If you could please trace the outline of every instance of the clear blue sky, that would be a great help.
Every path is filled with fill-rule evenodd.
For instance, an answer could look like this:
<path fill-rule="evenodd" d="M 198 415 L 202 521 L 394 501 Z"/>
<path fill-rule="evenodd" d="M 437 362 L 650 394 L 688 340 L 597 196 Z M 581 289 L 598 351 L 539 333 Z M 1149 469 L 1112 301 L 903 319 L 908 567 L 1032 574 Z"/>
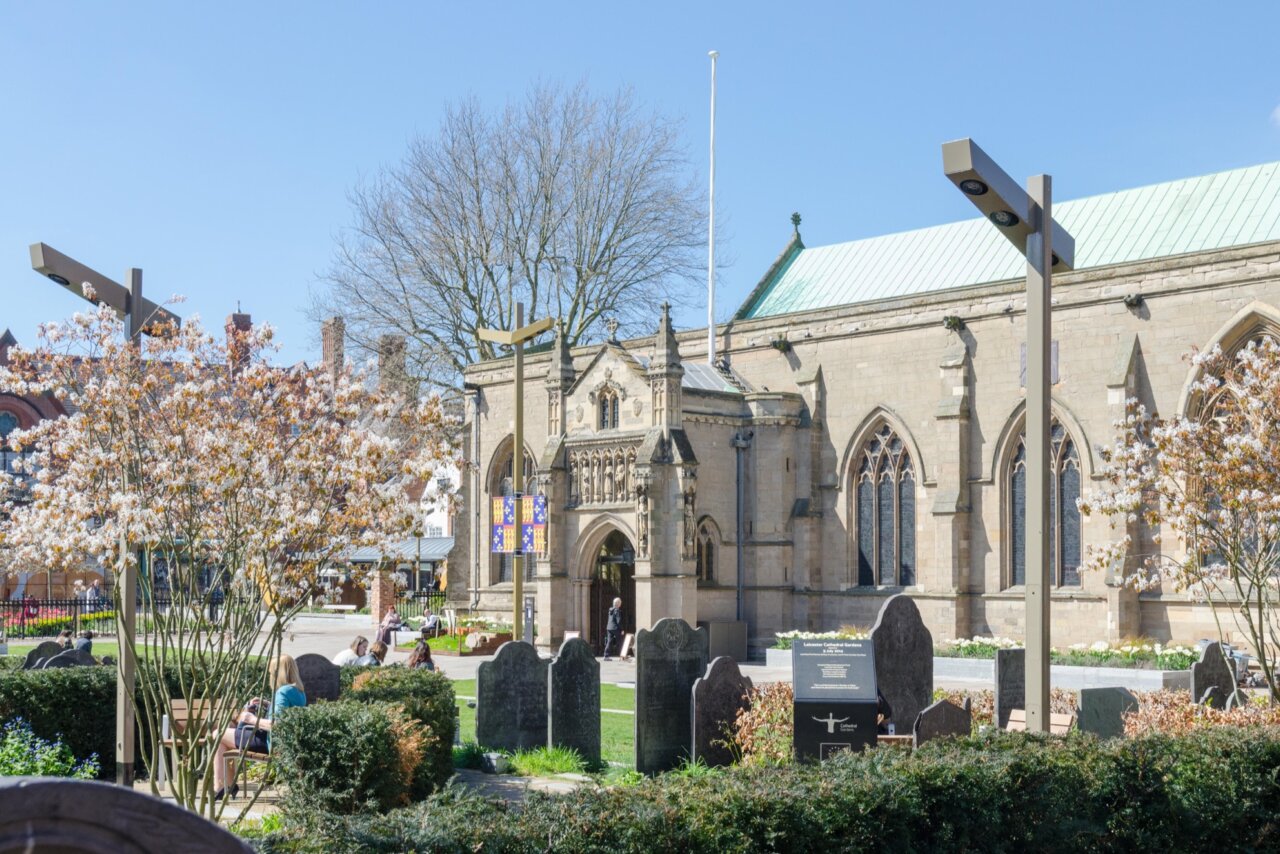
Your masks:
<path fill-rule="evenodd" d="M 41 240 L 117 278 L 131 265 L 144 267 L 149 296 L 188 295 L 180 314 L 198 313 L 216 328 L 236 305 L 278 327 L 286 361 L 316 357 L 319 344 L 302 311 L 350 211 L 344 193 L 363 176 L 399 159 L 410 135 L 435 131 L 443 104 L 471 94 L 496 107 L 535 80 L 586 80 L 601 91 L 631 84 L 646 102 L 684 120 L 691 160 L 705 178 L 710 48 L 719 49 L 718 208 L 727 260 L 717 301 L 721 320 L 730 316 L 787 241 L 791 211 L 802 212 L 804 240 L 814 246 L 966 218 L 972 209 L 941 175 L 939 146 L 945 140 L 972 135 L 1019 180 L 1034 172 L 1051 172 L 1059 200 L 1280 159 L 1280 6 L 1274 3 L 1133 2 L 1009 3 L 390 3 L 34 3 L 0 0 L 0 324 L 31 343 L 36 323 L 81 309 L 77 300 L 30 271 L 26 246 Z M 696 306 L 676 319 L 683 326 L 703 325 Z"/>

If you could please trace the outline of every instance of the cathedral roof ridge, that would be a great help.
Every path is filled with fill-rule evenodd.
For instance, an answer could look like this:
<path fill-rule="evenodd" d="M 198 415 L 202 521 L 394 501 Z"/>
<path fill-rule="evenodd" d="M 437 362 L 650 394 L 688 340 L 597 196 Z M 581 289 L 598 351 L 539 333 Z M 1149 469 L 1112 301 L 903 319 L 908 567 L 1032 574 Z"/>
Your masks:
<path fill-rule="evenodd" d="M 818 247 L 795 246 L 796 235 L 736 315 L 742 319 L 766 317 L 971 286 L 1016 278 L 1025 271 L 1025 259 L 986 219 L 978 218 Z M 1054 217 L 1076 238 L 1076 270 L 1113 265 L 1280 240 L 1280 162 L 1272 162 L 1054 203 Z"/>

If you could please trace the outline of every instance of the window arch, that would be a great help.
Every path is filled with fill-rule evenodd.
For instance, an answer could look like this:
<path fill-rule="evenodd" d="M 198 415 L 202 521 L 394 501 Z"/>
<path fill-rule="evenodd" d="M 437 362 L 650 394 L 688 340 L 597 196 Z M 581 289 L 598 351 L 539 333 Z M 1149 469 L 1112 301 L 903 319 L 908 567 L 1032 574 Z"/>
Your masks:
<path fill-rule="evenodd" d="M 514 495 L 513 465 L 514 457 L 514 443 L 509 436 L 500 447 L 494 458 L 494 464 L 491 468 L 487 494 L 492 498 Z M 493 583 L 508 583 L 513 581 L 513 558 L 511 554 L 496 553 L 491 555 L 491 578 Z M 526 448 L 523 455 L 523 482 L 526 493 L 532 492 L 535 469 L 533 457 Z M 531 580 L 534 576 L 533 561 L 526 558 L 523 562 L 525 578 Z M 486 502 L 490 507 L 492 514 L 492 502 Z M 494 524 L 494 520 L 490 518 L 490 525 Z"/>
<path fill-rule="evenodd" d="M 20 422 L 17 416 L 11 412 L 5 411 L 0 413 L 0 442 L 7 442 L 9 435 L 20 427 Z"/>
<path fill-rule="evenodd" d="M 598 420 L 599 430 L 616 429 L 619 424 L 620 405 L 618 392 L 613 388 L 601 389 L 597 396 L 598 402 Z"/>
<path fill-rule="evenodd" d="M 862 448 L 855 460 L 857 467 L 854 471 L 851 495 L 856 543 L 857 583 L 861 586 L 888 585 L 912 585 L 916 583 L 915 529 L 916 525 L 915 502 L 916 481 L 912 461 L 901 438 L 886 424 L 877 430 Z"/>
<path fill-rule="evenodd" d="M 705 518 L 699 523 L 696 539 L 696 558 L 697 580 L 699 584 L 709 584 L 714 583 L 716 570 L 717 550 L 720 543 L 720 537 L 719 532 L 714 523 L 709 518 Z"/>
<path fill-rule="evenodd" d="M 1054 417 L 1050 430 L 1050 483 L 1049 488 L 1050 510 L 1049 516 L 1050 584 L 1066 587 L 1081 585 L 1080 571 L 1082 547 L 1081 515 L 1077 503 L 1081 495 L 1081 465 L 1075 442 L 1062 424 Z M 1027 484 L 1025 434 L 1025 424 L 1009 462 L 1007 478 L 1009 497 L 1006 530 L 1010 531 L 1010 584 L 1016 586 L 1026 584 L 1026 545 L 1027 541 L 1026 512 Z"/>

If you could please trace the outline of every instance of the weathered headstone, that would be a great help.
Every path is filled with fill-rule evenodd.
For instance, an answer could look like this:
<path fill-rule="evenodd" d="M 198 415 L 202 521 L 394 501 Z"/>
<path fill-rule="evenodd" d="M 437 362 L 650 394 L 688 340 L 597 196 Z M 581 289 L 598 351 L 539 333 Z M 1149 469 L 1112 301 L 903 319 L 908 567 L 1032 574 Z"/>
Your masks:
<path fill-rule="evenodd" d="M 563 641 L 557 656 L 549 662 L 548 697 L 548 745 L 574 749 L 593 769 L 600 764 L 601 728 L 600 667 L 589 644 L 578 636 Z"/>
<path fill-rule="evenodd" d="M 514 751 L 545 747 L 548 741 L 547 712 L 547 674 L 548 660 L 539 657 L 534 646 L 522 641 L 508 641 L 499 648 L 493 660 L 480 663 L 477 673 L 477 688 L 476 739 L 481 746 L 489 749 Z"/>
<path fill-rule="evenodd" d="M 1077 727 L 1082 732 L 1092 733 L 1101 738 L 1112 738 L 1124 736 L 1123 713 L 1138 709 L 1138 700 L 1130 691 L 1122 687 L 1081 688 L 1079 697 Z"/>
<path fill-rule="evenodd" d="M 65 651 L 61 645 L 53 641 L 44 641 L 38 645 L 28 653 L 25 659 L 23 667 L 24 670 L 35 669 L 38 662 L 51 658 Z"/>
<path fill-rule="evenodd" d="M 1202 705 L 1208 705 L 1219 710 L 1225 709 L 1228 698 L 1237 691 L 1234 668 L 1227 660 L 1220 643 L 1215 641 L 1207 644 L 1201 654 L 1200 661 L 1192 664 L 1190 670 L 1190 680 L 1191 694 L 1194 701 Z"/>
<path fill-rule="evenodd" d="M 708 663 L 709 639 L 706 628 L 694 629 L 680 618 L 663 618 L 650 630 L 640 629 L 637 635 L 636 650 L 635 763 L 636 771 L 650 775 L 673 769 L 690 757 L 692 724 L 691 715 L 692 685 L 705 671 Z"/>
<path fill-rule="evenodd" d="M 899 594 L 889 598 L 882 607 L 870 635 L 874 645 L 877 687 L 892 711 L 891 719 L 900 734 L 906 734 L 920 712 L 933 701 L 933 642 L 931 633 L 925 625 L 915 604 L 908 595 Z"/>
<path fill-rule="evenodd" d="M 914 722 L 913 733 L 913 745 L 917 748 L 931 740 L 946 737 L 961 737 L 970 735 L 972 731 L 972 721 L 969 707 L 960 707 L 946 700 L 940 700 L 922 710 Z"/>
<path fill-rule="evenodd" d="M 793 717 L 793 749 L 796 760 L 825 760 L 841 750 L 858 751 L 877 744 L 878 697 L 872 640 L 794 640 L 792 647 L 792 666 L 794 690 Z"/>
<path fill-rule="evenodd" d="M 70 649 L 62 652 L 44 661 L 42 669 L 54 669 L 79 666 L 96 666 L 97 662 L 91 654 L 82 650 Z"/>
<path fill-rule="evenodd" d="M 340 667 L 324 656 L 312 652 L 298 656 L 295 660 L 304 688 L 307 701 L 309 705 L 321 700 L 336 701 L 340 694 Z"/>
<path fill-rule="evenodd" d="M 0 779 L 0 847 L 1 851 L 62 852 L 130 852 L 134 854 L 169 854 L 174 851 L 195 854 L 251 854 L 250 846 L 227 830 L 178 805 L 129 788 L 98 782 L 52 778 L 12 777 Z"/>
<path fill-rule="evenodd" d="M 1003 729 L 1007 726 L 1010 712 L 1014 709 L 1025 709 L 1025 648 L 997 650 L 995 662 L 995 721 L 998 728 Z"/>
<path fill-rule="evenodd" d="M 749 693 L 752 688 L 752 680 L 742 675 L 736 662 L 731 657 L 723 656 L 714 659 L 703 676 L 696 680 L 692 687 L 692 759 L 711 767 L 733 765 L 734 755 L 725 743 L 730 737 L 730 731 L 739 711 L 750 707 Z"/>

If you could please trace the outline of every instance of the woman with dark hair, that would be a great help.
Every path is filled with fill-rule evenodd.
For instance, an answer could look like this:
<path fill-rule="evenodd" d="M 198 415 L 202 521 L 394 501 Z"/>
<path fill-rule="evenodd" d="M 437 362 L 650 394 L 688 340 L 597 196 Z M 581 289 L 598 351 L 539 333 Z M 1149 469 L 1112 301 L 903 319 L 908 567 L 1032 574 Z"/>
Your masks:
<path fill-rule="evenodd" d="M 411 653 L 407 663 L 408 669 L 424 669 L 432 671 L 436 670 L 432 657 L 430 647 L 424 640 L 419 640 Z"/>
<path fill-rule="evenodd" d="M 353 663 L 358 666 L 379 666 L 384 663 L 388 650 L 388 646 L 381 641 L 374 641 L 369 647 L 367 653 Z"/>

